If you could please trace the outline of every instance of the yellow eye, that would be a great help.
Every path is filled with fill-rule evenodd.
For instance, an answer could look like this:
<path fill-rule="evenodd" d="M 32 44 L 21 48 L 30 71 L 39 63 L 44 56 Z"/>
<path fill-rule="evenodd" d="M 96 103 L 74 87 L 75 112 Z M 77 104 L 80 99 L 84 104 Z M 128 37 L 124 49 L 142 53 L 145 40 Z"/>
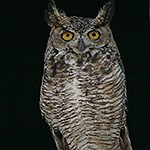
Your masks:
<path fill-rule="evenodd" d="M 100 36 L 100 33 L 97 31 L 90 31 L 88 34 L 89 38 L 93 40 L 97 40 Z"/>
<path fill-rule="evenodd" d="M 72 32 L 68 31 L 67 31 L 63 33 L 62 32 L 61 38 L 62 36 L 63 40 L 68 41 L 72 40 L 74 35 Z"/>

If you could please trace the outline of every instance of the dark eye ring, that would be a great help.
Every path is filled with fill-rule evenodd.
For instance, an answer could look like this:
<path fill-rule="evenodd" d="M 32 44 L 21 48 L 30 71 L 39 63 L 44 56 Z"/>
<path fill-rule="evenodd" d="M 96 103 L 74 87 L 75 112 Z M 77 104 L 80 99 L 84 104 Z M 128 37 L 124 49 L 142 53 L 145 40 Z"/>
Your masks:
<path fill-rule="evenodd" d="M 72 40 L 74 36 L 74 34 L 73 33 L 69 31 L 66 31 L 62 33 L 61 36 L 63 40 L 68 41 Z"/>
<path fill-rule="evenodd" d="M 100 32 L 99 31 L 95 31 L 93 30 L 89 32 L 88 33 L 88 37 L 93 40 L 97 40 L 100 36 Z"/>

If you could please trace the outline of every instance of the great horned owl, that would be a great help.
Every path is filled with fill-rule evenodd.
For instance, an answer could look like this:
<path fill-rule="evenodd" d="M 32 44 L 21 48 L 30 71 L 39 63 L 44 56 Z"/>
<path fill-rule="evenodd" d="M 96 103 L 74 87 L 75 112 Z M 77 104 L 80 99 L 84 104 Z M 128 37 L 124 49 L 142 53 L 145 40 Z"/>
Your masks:
<path fill-rule="evenodd" d="M 49 10 L 45 12 L 47 22 L 51 29 L 50 36 L 48 40 L 47 47 L 45 54 L 45 58 L 44 71 L 42 81 L 40 97 L 40 107 L 42 114 L 49 126 L 58 150 L 132 150 L 131 146 L 126 123 L 126 101 L 127 97 L 126 94 L 125 75 L 120 55 L 109 26 L 113 12 L 113 1 L 110 0 L 101 8 L 96 18 L 86 18 L 73 16 L 69 17 L 64 13 L 57 10 L 55 3 L 52 0 L 49 5 Z"/>

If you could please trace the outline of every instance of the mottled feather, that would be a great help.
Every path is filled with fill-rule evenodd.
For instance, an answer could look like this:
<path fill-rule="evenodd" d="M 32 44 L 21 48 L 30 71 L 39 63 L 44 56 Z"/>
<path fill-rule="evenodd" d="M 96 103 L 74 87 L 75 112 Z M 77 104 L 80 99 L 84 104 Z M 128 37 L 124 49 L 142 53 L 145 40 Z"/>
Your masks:
<path fill-rule="evenodd" d="M 109 26 L 112 16 L 114 5 L 112 0 L 111 0 L 103 6 L 95 19 L 72 16 L 73 17 L 67 17 L 64 12 L 59 12 L 53 0 L 49 5 L 49 10 L 45 11 L 48 24 L 51 28 L 50 36 L 48 40 L 47 47 L 45 54 L 43 75 L 42 79 L 40 99 L 40 106 L 41 112 L 49 126 L 58 150 L 132 150 L 126 122 L 126 99 L 127 101 L 124 69 L 117 46 L 113 38 L 111 30 Z"/>

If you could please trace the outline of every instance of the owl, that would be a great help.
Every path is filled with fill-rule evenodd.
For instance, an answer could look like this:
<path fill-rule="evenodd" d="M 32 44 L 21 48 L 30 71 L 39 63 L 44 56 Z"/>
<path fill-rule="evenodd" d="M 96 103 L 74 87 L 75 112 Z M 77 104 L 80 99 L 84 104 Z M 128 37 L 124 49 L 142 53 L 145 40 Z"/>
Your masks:
<path fill-rule="evenodd" d="M 40 95 L 40 110 L 50 128 L 50 129 L 58 150 L 132 150 L 126 122 L 126 100 L 127 100 L 124 69 L 117 46 L 113 38 L 111 30 L 109 26 L 111 21 L 114 9 L 114 4 L 113 0 L 110 0 L 102 6 L 96 18 L 86 18 L 74 16 L 68 16 L 63 12 L 57 9 L 53 0 L 49 4 L 49 9 L 45 13 L 45 18 L 48 24 L 51 28 L 44 59 L 44 67 Z"/>

